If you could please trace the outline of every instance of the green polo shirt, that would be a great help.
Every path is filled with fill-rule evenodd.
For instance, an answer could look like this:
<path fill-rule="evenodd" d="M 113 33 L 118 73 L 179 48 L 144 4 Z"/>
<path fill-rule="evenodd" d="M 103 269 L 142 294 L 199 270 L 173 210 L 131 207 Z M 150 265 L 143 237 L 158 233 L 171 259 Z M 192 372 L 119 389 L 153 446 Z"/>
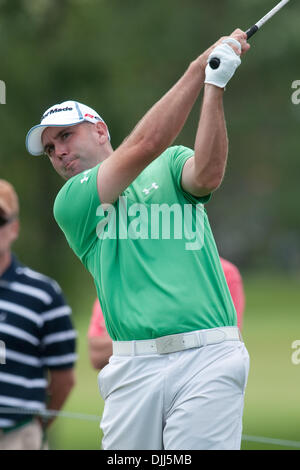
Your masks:
<path fill-rule="evenodd" d="M 184 192 L 181 186 L 181 176 L 183 165 L 193 154 L 193 150 L 177 145 L 168 149 L 148 166 L 122 194 L 113 205 L 102 206 L 97 192 L 97 173 L 101 164 L 70 179 L 58 193 L 54 206 L 54 215 L 70 246 L 93 277 L 109 334 L 113 340 L 139 340 L 202 329 L 236 325 L 236 313 L 225 278 L 204 205 L 211 197 L 197 198 Z"/>

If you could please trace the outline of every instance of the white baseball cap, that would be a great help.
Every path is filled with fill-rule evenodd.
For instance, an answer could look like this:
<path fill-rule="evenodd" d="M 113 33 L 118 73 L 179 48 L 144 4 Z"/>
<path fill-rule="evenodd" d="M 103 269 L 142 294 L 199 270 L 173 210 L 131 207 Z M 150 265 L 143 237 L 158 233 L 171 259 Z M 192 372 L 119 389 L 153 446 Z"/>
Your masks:
<path fill-rule="evenodd" d="M 36 156 L 44 153 L 44 149 L 41 141 L 42 134 L 46 127 L 52 127 L 71 126 L 86 121 L 94 123 L 98 121 L 105 123 L 98 113 L 91 108 L 81 103 L 70 100 L 54 105 L 45 111 L 39 124 L 31 128 L 27 134 L 26 139 L 26 147 L 29 153 Z M 109 139 L 110 139 L 108 128 L 107 130 Z"/>

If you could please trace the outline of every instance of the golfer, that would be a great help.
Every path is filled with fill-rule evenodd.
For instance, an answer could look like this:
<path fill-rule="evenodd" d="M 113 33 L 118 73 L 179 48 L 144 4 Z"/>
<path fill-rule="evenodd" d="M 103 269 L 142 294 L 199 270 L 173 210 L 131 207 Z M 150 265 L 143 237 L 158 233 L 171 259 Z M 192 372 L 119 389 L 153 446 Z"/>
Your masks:
<path fill-rule="evenodd" d="M 45 112 L 40 123 L 28 132 L 26 143 L 28 151 L 34 155 L 47 154 L 55 170 L 67 181 L 57 196 L 54 207 L 55 217 L 70 246 L 94 278 L 107 329 L 113 341 L 113 354 L 109 363 L 99 374 L 99 388 L 105 404 L 101 425 L 104 434 L 102 443 L 103 449 L 239 449 L 241 440 L 243 403 L 248 372 L 249 356 L 238 331 L 236 314 L 207 217 L 205 205 L 222 182 L 226 164 L 228 145 L 223 106 L 224 89 L 241 62 L 240 56 L 249 49 L 245 33 L 238 29 L 228 37 L 224 37 L 193 61 L 179 80 L 145 115 L 131 133 L 117 149 L 113 151 L 107 126 L 96 111 L 78 102 L 70 101 L 54 105 Z M 193 149 L 173 145 L 203 87 L 204 91 L 201 113 Z M 214 70 L 207 63 L 212 56 L 220 59 L 220 66 Z"/>

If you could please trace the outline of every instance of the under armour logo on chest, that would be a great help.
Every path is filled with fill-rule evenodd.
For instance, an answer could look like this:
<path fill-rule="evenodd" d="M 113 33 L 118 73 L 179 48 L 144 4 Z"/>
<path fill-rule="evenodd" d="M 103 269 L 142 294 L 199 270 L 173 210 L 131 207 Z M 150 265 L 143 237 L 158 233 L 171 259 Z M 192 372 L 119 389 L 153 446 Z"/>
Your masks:
<path fill-rule="evenodd" d="M 154 182 L 153 182 L 150 188 L 146 189 L 148 188 L 145 188 L 141 191 L 146 195 L 148 195 L 150 192 L 151 191 L 154 189 L 155 190 L 159 188 L 158 184 Z"/>
<path fill-rule="evenodd" d="M 84 175 L 84 177 L 80 180 L 81 184 L 87 181 L 88 181 L 89 177 L 89 176 L 86 175 L 91 171 L 91 170 L 92 169 L 88 170 L 83 173 Z"/>

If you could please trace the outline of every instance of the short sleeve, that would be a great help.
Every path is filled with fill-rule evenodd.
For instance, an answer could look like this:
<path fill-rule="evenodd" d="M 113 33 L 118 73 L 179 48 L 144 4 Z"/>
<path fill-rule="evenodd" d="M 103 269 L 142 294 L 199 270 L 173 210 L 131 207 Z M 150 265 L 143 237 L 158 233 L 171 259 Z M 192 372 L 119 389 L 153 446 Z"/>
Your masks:
<path fill-rule="evenodd" d="M 188 159 L 194 155 L 194 151 L 192 149 L 182 146 L 178 146 L 174 147 L 170 147 L 173 151 L 171 155 L 170 162 L 170 167 L 177 187 L 182 193 L 186 199 L 193 203 L 201 203 L 205 204 L 211 199 L 211 193 L 203 197 L 197 197 L 183 190 L 181 183 L 182 172 L 184 165 Z"/>

